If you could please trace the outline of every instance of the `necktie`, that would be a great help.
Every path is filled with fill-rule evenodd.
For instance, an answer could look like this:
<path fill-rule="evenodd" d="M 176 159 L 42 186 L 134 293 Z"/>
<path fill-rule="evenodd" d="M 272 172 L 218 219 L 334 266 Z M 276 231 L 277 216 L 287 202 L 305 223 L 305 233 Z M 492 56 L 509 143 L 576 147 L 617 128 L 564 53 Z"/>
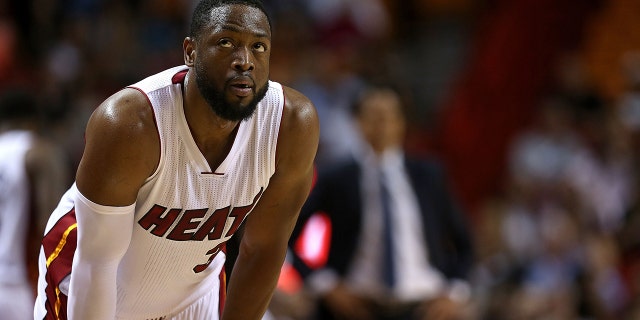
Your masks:
<path fill-rule="evenodd" d="M 380 193 L 382 208 L 382 238 L 383 242 L 382 263 L 382 277 L 384 282 L 388 288 L 393 288 L 395 281 L 395 274 L 393 256 L 393 237 L 391 227 L 391 202 L 390 195 L 384 175 L 380 169 L 379 173 Z"/>

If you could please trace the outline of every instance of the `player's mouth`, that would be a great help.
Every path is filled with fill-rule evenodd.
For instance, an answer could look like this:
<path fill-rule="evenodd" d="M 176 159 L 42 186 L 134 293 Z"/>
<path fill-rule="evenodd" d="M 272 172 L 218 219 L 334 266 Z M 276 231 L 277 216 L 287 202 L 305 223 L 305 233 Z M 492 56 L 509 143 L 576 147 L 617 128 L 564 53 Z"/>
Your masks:
<path fill-rule="evenodd" d="M 229 88 L 233 94 L 239 97 L 244 97 L 249 96 L 253 94 L 253 82 L 248 78 L 243 77 L 234 79 L 229 82 Z"/>

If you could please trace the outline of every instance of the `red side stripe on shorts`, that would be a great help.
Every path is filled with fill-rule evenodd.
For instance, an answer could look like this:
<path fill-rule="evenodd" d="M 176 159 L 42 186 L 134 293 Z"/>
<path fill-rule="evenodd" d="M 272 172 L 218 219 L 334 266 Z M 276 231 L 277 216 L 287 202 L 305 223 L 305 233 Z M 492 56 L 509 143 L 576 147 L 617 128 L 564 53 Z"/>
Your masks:
<path fill-rule="evenodd" d="M 42 241 L 43 250 L 47 259 L 47 269 L 45 277 L 47 285 L 45 290 L 46 296 L 45 307 L 47 311 L 46 320 L 67 320 L 67 314 L 66 310 L 67 302 L 67 297 L 59 289 L 59 285 L 62 280 L 71 273 L 72 263 L 77 243 L 77 225 L 74 208 L 58 220 L 54 226 L 44 237 Z"/>
<path fill-rule="evenodd" d="M 227 291 L 226 285 L 227 279 L 226 273 L 224 265 L 220 273 L 219 278 L 220 285 L 219 286 L 219 305 L 218 309 L 219 313 L 219 318 L 222 318 L 223 309 L 226 301 L 226 289 Z M 224 243 L 221 249 L 221 250 L 225 255 L 226 257 L 227 252 L 226 243 Z"/>

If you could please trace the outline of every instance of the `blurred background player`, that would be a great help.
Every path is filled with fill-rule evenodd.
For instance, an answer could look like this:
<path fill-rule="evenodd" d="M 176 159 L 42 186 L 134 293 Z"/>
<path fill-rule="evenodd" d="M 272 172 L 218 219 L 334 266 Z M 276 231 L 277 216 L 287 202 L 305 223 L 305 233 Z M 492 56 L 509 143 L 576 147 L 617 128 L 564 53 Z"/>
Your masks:
<path fill-rule="evenodd" d="M 40 239 L 49 214 L 68 185 L 68 170 L 59 150 L 40 135 L 39 114 L 36 102 L 26 91 L 8 89 L 0 95 L 0 319 L 32 319 L 35 285 L 32 281 L 35 273 L 35 264 Z"/>

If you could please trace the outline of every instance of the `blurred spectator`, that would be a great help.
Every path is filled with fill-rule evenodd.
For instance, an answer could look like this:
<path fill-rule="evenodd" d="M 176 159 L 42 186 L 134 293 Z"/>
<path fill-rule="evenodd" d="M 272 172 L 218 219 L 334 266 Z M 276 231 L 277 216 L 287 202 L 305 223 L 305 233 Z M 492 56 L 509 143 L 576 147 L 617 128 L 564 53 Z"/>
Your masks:
<path fill-rule="evenodd" d="M 582 121 L 583 132 L 588 148 L 573 155 L 564 176 L 568 184 L 578 198 L 582 217 L 602 231 L 611 234 L 619 230 L 625 211 L 629 207 L 632 200 L 634 170 L 635 170 L 631 145 L 631 137 L 612 110 L 608 108 L 600 108 L 589 113 Z"/>
<path fill-rule="evenodd" d="M 512 142 L 508 155 L 508 163 L 505 214 L 501 228 L 505 247 L 511 259 L 519 263 L 526 263 L 531 257 L 542 252 L 539 227 L 540 212 L 548 210 L 553 211 L 568 205 L 571 199 L 567 189 L 558 178 L 566 171 L 574 154 L 583 148 L 581 140 L 573 125 L 573 110 L 564 99 L 554 96 L 541 100 L 539 111 L 531 126 L 522 131 Z"/>
<path fill-rule="evenodd" d="M 348 1 L 344 0 L 324 1 L 308 0 L 302 2 L 309 15 L 311 36 L 315 42 L 311 50 L 306 51 L 307 72 L 299 75 L 292 85 L 310 98 L 317 108 L 321 127 L 320 145 L 316 162 L 321 165 L 346 158 L 357 143 L 357 131 L 352 125 L 349 112 L 350 103 L 363 86 L 362 71 L 363 66 L 380 61 L 379 57 L 385 53 L 381 46 L 371 47 L 375 50 L 361 51 L 371 43 L 378 43 L 390 33 L 389 16 L 381 0 L 366 0 Z M 367 62 L 362 60 L 365 53 Z M 380 69 L 383 65 L 375 64 Z"/>
<path fill-rule="evenodd" d="M 621 229 L 617 234 L 617 249 L 620 253 L 620 261 L 621 269 L 628 287 L 630 299 L 632 299 L 629 305 L 629 319 L 638 319 L 640 315 L 640 231 L 640 200 L 640 170 L 636 170 L 634 178 L 634 190 L 633 201 L 625 213 Z M 636 314 L 635 318 L 632 314 Z"/>
<path fill-rule="evenodd" d="M 572 156 L 584 147 L 580 137 L 574 128 L 574 107 L 561 97 L 552 96 L 542 100 L 539 106 L 539 110 L 532 125 L 515 137 L 510 147 L 508 155 L 508 175 L 515 188 L 533 197 L 550 196 L 554 195 L 558 177 L 567 169 Z"/>
<path fill-rule="evenodd" d="M 487 319 L 537 319 L 541 318 L 564 319 L 619 319 L 629 302 L 627 285 L 619 269 L 620 259 L 613 235 L 623 225 L 622 216 L 630 204 L 633 181 L 632 158 L 629 147 L 629 138 L 612 113 L 599 104 L 578 103 L 577 95 L 563 95 L 556 92 L 551 99 L 544 99 L 538 110 L 537 121 L 513 140 L 510 151 L 508 181 L 502 203 L 493 206 L 487 219 L 495 219 L 496 227 L 483 231 L 500 230 L 501 246 L 497 246 L 479 261 L 474 284 L 477 290 L 486 294 L 487 300 L 483 301 L 482 314 Z M 481 233 L 477 239 L 481 241 L 488 235 Z"/>
<path fill-rule="evenodd" d="M 4 90 L 0 99 L 0 297 L 0 319 L 31 319 L 33 314 L 34 292 L 35 285 L 34 281 L 35 264 L 39 248 L 39 241 L 44 231 L 48 215 L 55 206 L 59 198 L 68 186 L 69 177 L 63 155 L 57 147 L 41 135 L 37 107 L 34 99 L 25 91 Z"/>
<path fill-rule="evenodd" d="M 317 183 L 303 209 L 293 238 L 294 242 L 307 219 L 316 212 L 326 212 L 331 222 L 330 244 L 326 266 L 314 271 L 297 258 L 293 263 L 301 273 L 308 287 L 320 297 L 317 319 L 465 319 L 470 306 L 470 288 L 466 280 L 473 261 L 471 240 L 464 217 L 447 186 L 447 178 L 442 168 L 434 161 L 423 161 L 408 157 L 401 148 L 406 128 L 401 99 L 395 91 L 386 87 L 366 88 L 358 99 L 353 112 L 361 143 L 350 159 L 320 169 Z M 385 269 L 385 247 L 390 253 L 391 265 Z M 389 277 L 395 280 L 390 284 L 385 281 Z"/>
<path fill-rule="evenodd" d="M 355 95 L 363 87 L 363 81 L 359 75 L 352 70 L 347 61 L 354 54 L 348 45 L 344 45 L 342 49 L 328 48 L 318 48 L 313 57 L 316 67 L 311 73 L 312 77 L 299 80 L 292 85 L 307 96 L 316 106 L 320 122 L 320 143 L 316 161 L 320 166 L 336 161 L 342 160 L 349 155 L 350 151 L 356 144 L 356 130 L 352 125 L 349 117 L 349 103 L 353 100 Z"/>
<path fill-rule="evenodd" d="M 620 117 L 626 127 L 630 130 L 634 132 L 640 131 L 640 51 L 632 51 L 626 53 L 622 58 L 621 62 L 626 86 L 625 85 L 625 90 L 619 99 L 617 107 L 620 113 Z"/>

